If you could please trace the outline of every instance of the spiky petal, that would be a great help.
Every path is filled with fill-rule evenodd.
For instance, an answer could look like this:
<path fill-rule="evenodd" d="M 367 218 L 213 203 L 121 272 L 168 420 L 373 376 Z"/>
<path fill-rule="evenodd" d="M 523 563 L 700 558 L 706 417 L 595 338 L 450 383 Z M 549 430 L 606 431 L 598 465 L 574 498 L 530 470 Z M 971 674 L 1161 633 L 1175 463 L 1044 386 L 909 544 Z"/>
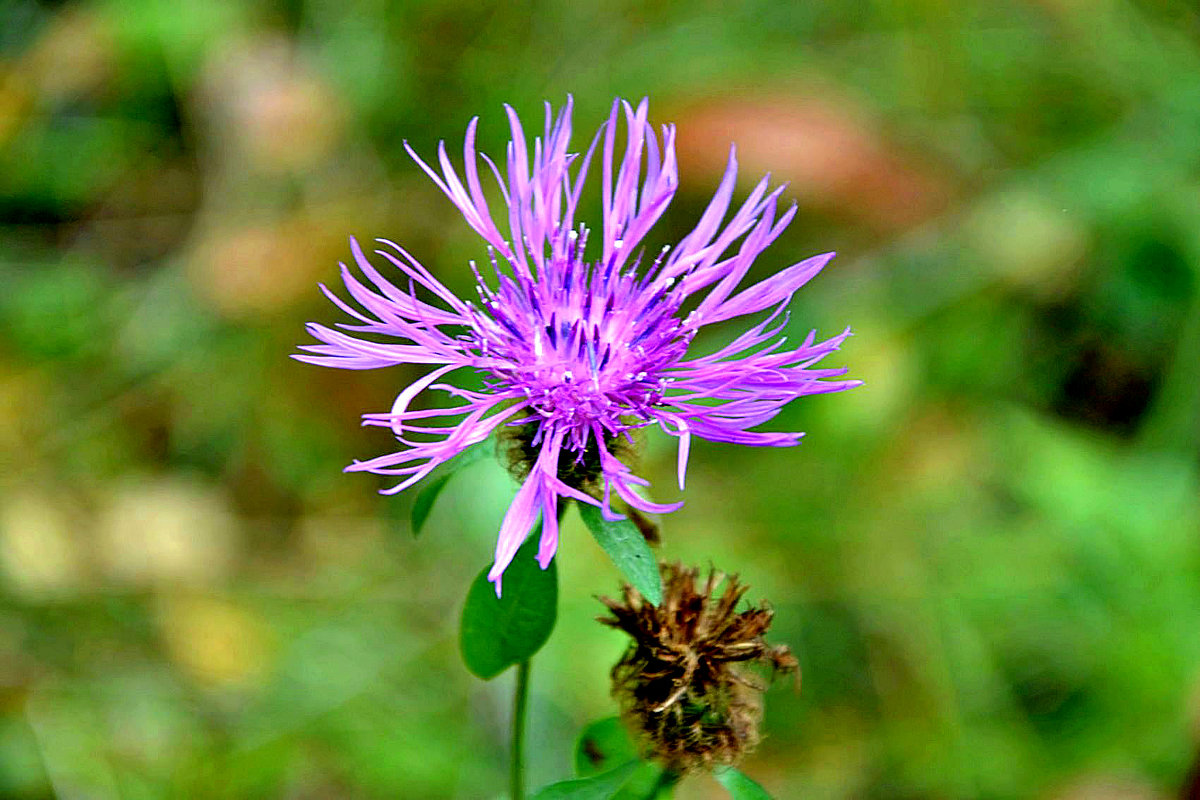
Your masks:
<path fill-rule="evenodd" d="M 545 520 L 538 562 L 548 566 L 557 548 L 556 508 L 561 497 L 598 505 L 609 520 L 621 517 L 612 507 L 612 493 L 639 511 L 667 513 L 682 503 L 654 504 L 637 492 L 648 484 L 624 464 L 613 446 L 637 428 L 655 424 L 679 441 L 678 479 L 683 488 L 691 437 L 756 446 L 794 446 L 803 434 L 754 431 L 798 396 L 848 389 L 859 382 L 837 379 L 846 371 L 815 366 L 849 335 L 849 330 L 819 343 L 811 333 L 798 347 L 779 335 L 786 323 L 785 306 L 834 254 L 815 255 L 747 288 L 741 286 L 757 256 L 779 236 L 797 211 L 794 205 L 779 213 L 779 189 L 762 179 L 729 217 L 737 169 L 733 150 L 719 187 L 693 231 L 645 265 L 640 246 L 675 194 L 678 183 L 674 127 L 666 124 L 658 134 L 647 120 L 648 104 L 618 101 L 583 155 L 570 152 L 572 101 L 556 114 L 547 103 L 543 133 L 529 144 L 516 113 L 506 106 L 511 132 L 503 171 L 475 149 L 476 118 L 467 125 L 461 176 L 440 144 L 435 167 L 408 151 L 488 245 L 490 263 L 481 271 L 473 261 L 479 302 L 457 298 L 400 245 L 381 239 L 375 252 L 401 281 L 381 275 L 353 239 L 350 248 L 361 278 L 343 263 L 342 279 L 356 307 L 321 288 L 334 303 L 358 322 L 334 329 L 312 322 L 307 330 L 322 343 L 302 347 L 297 359 L 324 366 L 363 370 L 400 364 L 427 364 L 436 368 L 401 392 L 389 413 L 364 415 L 365 424 L 390 427 L 404 449 L 346 467 L 400 478 L 385 494 L 403 491 L 466 448 L 483 441 L 500 427 L 526 430 L 537 453 L 501 526 L 491 578 L 499 591 L 501 574 L 540 515 Z M 588 168 L 600 147 L 602 215 L 598 258 L 588 256 L 589 229 L 574 219 Z M 761 312 L 768 316 L 714 354 L 689 357 L 688 348 L 701 326 Z M 588 458 L 598 463 L 597 492 L 563 480 L 565 466 Z M 499 184 L 505 220 L 496 221 L 478 175 L 481 157 Z M 463 390 L 443 380 L 462 368 L 485 375 L 483 391 Z M 454 400 L 443 408 L 411 408 L 417 394 L 441 390 Z M 684 301 L 695 296 L 699 302 L 686 316 L 679 311 Z M 623 117 L 626 137 L 618 148 L 618 126 Z"/>

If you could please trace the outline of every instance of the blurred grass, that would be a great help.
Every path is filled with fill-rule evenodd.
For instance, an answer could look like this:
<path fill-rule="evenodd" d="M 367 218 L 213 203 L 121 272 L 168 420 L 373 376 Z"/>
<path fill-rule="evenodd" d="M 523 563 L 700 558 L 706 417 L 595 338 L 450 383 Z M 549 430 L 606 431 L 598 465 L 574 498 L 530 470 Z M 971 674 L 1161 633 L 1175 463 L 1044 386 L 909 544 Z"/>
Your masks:
<path fill-rule="evenodd" d="M 527 7 L 376 0 L 172 3 L 155 0 L 0 1 L 0 685 L 0 797 L 160 798 L 500 797 L 505 766 L 507 682 L 475 682 L 457 660 L 454 632 L 464 588 L 483 563 L 513 486 L 498 468 L 480 465 L 448 489 L 418 543 L 406 531 L 408 498 L 378 498 L 371 477 L 340 475 L 341 465 L 388 448 L 387 438 L 354 424 L 359 413 L 383 409 L 414 372 L 344 373 L 288 361 L 306 320 L 336 318 L 314 284 L 335 281 L 347 235 L 398 239 L 456 289 L 470 290 L 464 263 L 481 249 L 401 149 L 456 141 L 476 113 L 485 152 L 504 144 L 503 101 L 528 116 L 574 92 L 580 132 L 600 122 L 613 95 L 651 96 L 654 119 L 678 123 L 683 187 L 656 238 L 675 241 L 705 204 L 731 141 L 737 141 L 746 182 L 770 169 L 802 205 L 797 221 L 756 267 L 762 275 L 817 251 L 842 254 L 795 302 L 793 334 L 855 327 L 842 356 L 864 388 L 795 404 L 778 425 L 810 432 L 800 449 L 767 453 L 698 444 L 684 508 L 664 522 L 665 556 L 736 570 L 777 607 L 777 637 L 799 651 L 804 690 L 771 692 L 766 743 L 745 769 L 781 798 L 1175 797 L 1200 746 L 1200 43 L 1200 16 L 1187 2 L 1032 0 L 985 2 L 542 4 Z M 623 643 L 591 621 L 617 576 L 576 520 L 564 528 L 561 624 L 534 668 L 532 780 L 564 778 L 573 734 L 588 720 L 612 713 L 605 676 Z M 665 499 L 673 482 L 669 443 L 650 437 L 644 467 Z M 699 777 L 683 785 L 680 797 L 721 796 Z"/>

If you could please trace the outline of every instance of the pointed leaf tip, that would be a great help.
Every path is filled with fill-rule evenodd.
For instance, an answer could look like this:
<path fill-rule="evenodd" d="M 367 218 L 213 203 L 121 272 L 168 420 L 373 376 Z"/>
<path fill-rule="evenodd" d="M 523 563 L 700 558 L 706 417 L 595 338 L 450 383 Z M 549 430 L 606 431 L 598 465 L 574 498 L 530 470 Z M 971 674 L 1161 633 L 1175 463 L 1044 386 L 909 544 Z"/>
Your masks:
<path fill-rule="evenodd" d="M 732 767 L 722 767 L 714 771 L 713 776 L 726 790 L 733 800 L 772 800 L 771 796 L 756 782 L 738 770 Z"/>
<path fill-rule="evenodd" d="M 411 528 L 414 538 L 419 537 L 438 497 L 449 482 L 452 475 L 446 474 L 428 482 L 415 498 L 411 512 Z"/>

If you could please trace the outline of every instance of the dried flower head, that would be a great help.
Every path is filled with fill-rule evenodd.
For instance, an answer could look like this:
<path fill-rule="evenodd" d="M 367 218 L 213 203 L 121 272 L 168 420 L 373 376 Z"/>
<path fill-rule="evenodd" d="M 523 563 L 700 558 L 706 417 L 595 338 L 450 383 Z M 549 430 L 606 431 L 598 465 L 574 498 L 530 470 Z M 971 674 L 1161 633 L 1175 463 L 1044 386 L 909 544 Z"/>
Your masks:
<path fill-rule="evenodd" d="M 600 506 L 606 519 L 621 519 L 611 502 L 613 491 L 634 510 L 670 512 L 682 503 L 654 504 L 635 490 L 648 484 L 623 461 L 619 444 L 639 428 L 655 425 L 679 441 L 678 476 L 682 490 L 691 437 L 753 446 L 795 446 L 801 433 L 752 431 L 800 396 L 844 390 L 859 382 L 836 379 L 845 369 L 815 368 L 850 332 L 817 343 L 814 332 L 790 346 L 781 335 L 790 298 L 833 257 L 832 252 L 809 258 L 739 291 L 758 255 L 782 233 L 797 209 L 777 210 L 781 187 L 769 191 L 765 177 L 727 221 L 737 170 L 733 151 L 719 187 L 695 228 L 677 244 L 645 253 L 642 242 L 674 196 L 678 183 L 674 127 L 663 126 L 660 138 L 648 121 L 648 105 L 617 102 L 583 156 L 570 151 L 572 103 L 556 114 L 547 103 L 543 136 L 529 144 L 516 113 L 507 108 L 512 137 L 506 151 L 506 174 L 475 150 L 476 119 L 467 126 L 462 178 L 440 145 L 437 170 L 408 150 L 488 245 L 490 269 L 481 270 L 472 262 L 479 302 L 459 299 L 402 247 L 384 239 L 376 253 L 398 271 L 399 285 L 376 270 L 355 240 L 350 248 L 365 283 L 342 264 L 342 278 L 358 309 L 321 287 L 334 303 L 358 322 L 336 330 L 313 322 L 307 329 L 322 343 L 302 347 L 301 361 L 351 370 L 421 363 L 435 368 L 400 392 L 389 412 L 364 415 L 365 424 L 389 427 L 404 449 L 346 467 L 402 478 L 387 494 L 412 486 L 441 464 L 500 429 L 509 431 L 522 485 L 501 525 L 491 576 L 499 591 L 502 573 L 540 516 L 544 520 L 537 558 L 545 568 L 557 550 L 559 497 Z M 602 215 L 599 247 L 589 248 L 589 228 L 574 219 L 589 165 L 601 139 Z M 715 352 L 691 354 L 688 347 L 703 326 L 761 312 L 768 316 Z M 481 157 L 497 179 L 506 231 L 495 221 L 478 174 Z M 484 389 L 469 390 L 439 381 L 464 368 L 483 375 Z M 412 408 L 417 395 L 439 389 L 457 400 L 446 408 Z M 623 149 L 617 146 L 618 121 L 623 109 L 626 133 Z"/>
<path fill-rule="evenodd" d="M 628 723 L 640 734 L 646 755 L 679 772 L 736 763 L 758 743 L 762 709 L 761 696 L 767 687 L 763 672 L 798 674 L 798 662 L 786 646 L 769 646 L 763 638 L 774 614 L 766 604 L 739 612 L 735 608 L 748 589 L 734 577 L 713 570 L 699 583 L 699 570 L 675 564 L 660 564 L 665 592 L 660 606 L 651 605 L 632 586 L 624 586 L 622 601 L 601 598 L 613 616 L 599 618 L 602 623 L 626 632 L 634 639 L 612 671 L 613 689 Z"/>

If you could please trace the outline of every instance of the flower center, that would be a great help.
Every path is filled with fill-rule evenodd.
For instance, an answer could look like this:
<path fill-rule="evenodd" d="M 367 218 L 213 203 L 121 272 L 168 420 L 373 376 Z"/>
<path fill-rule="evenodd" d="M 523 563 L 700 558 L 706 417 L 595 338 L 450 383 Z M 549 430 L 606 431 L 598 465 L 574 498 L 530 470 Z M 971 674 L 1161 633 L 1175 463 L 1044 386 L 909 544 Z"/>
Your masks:
<path fill-rule="evenodd" d="M 569 429 L 565 446 L 578 451 L 586 447 L 589 436 L 614 437 L 649 420 L 651 409 L 662 401 L 670 381 L 662 373 L 682 356 L 693 334 L 675 316 L 681 298 L 664 287 L 655 287 L 632 266 L 621 271 L 614 263 L 584 264 L 576 251 L 571 258 L 545 262 L 536 278 L 519 274 L 509 277 L 496 268 L 498 287 L 493 290 L 479 278 L 480 296 L 487 314 L 479 313 L 474 332 L 476 348 L 495 379 L 493 388 L 523 396 L 534 413 L 527 420 Z"/>

